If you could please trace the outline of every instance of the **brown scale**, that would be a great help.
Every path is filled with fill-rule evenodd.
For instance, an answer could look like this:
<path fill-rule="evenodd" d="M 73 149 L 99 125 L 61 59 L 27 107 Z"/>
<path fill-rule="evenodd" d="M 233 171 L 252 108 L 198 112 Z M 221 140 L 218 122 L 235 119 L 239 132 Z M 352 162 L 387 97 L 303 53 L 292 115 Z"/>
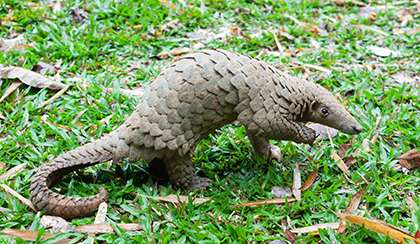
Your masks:
<path fill-rule="evenodd" d="M 246 129 L 249 138 L 257 154 L 261 156 L 273 156 L 276 160 L 281 160 L 281 149 L 269 143 L 269 139 L 313 143 L 316 134 L 313 130 L 301 124 L 297 120 L 319 122 L 339 129 L 346 133 L 355 134 L 361 131 L 361 127 L 332 94 L 320 86 L 282 73 L 275 68 L 262 61 L 224 50 L 204 50 L 184 57 L 164 70 L 148 87 L 132 115 L 116 130 L 98 140 L 78 148 L 42 165 L 32 181 L 30 188 L 30 198 L 37 210 L 45 210 L 46 214 L 62 216 L 67 219 L 86 216 L 98 207 L 101 202 L 107 201 L 108 195 L 104 188 L 99 188 L 99 194 L 91 197 L 78 198 L 62 196 L 50 190 L 63 176 L 77 169 L 112 160 L 117 161 L 128 157 L 128 162 L 133 163 L 143 159 L 147 162 L 159 161 L 157 168 L 165 171 L 174 187 L 178 187 L 186 189 L 205 188 L 211 181 L 196 175 L 190 156 L 200 141 L 216 129 L 237 119 Z M 327 118 L 319 117 L 319 111 L 312 111 L 310 105 L 316 101 L 316 107 L 324 106 L 329 108 L 331 116 Z"/>

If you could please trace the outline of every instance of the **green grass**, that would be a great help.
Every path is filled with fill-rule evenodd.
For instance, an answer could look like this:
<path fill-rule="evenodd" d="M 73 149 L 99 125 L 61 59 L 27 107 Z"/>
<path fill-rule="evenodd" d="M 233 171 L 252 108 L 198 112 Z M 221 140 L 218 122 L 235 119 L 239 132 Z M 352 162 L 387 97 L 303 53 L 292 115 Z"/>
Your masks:
<path fill-rule="evenodd" d="M 213 186 L 192 197 L 210 197 L 213 201 L 195 205 L 189 204 L 175 205 L 141 197 L 132 205 L 138 194 L 162 196 L 177 192 L 170 185 L 154 187 L 151 177 L 144 171 L 148 165 L 114 165 L 108 171 L 105 164 L 82 170 L 65 178 L 59 188 L 73 196 L 88 196 L 104 185 L 110 194 L 108 217 L 110 223 L 140 223 L 143 231 L 100 235 L 95 239 L 99 242 L 226 243 L 268 243 L 276 239 L 286 240 L 281 224 L 289 218 L 293 228 L 340 221 L 331 211 L 343 212 L 354 194 L 368 184 L 362 203 L 366 217 L 372 216 L 415 233 L 420 225 L 420 217 L 412 214 L 404 196 L 409 195 L 419 206 L 420 174 L 418 169 L 408 173 L 394 170 L 399 164 L 396 158 L 409 150 L 420 146 L 420 128 L 419 111 L 420 33 L 412 35 L 393 35 L 393 29 L 397 27 L 409 31 L 420 27 L 418 12 L 413 14 L 414 20 L 402 26 L 395 14 L 399 8 L 415 9 L 415 5 L 409 2 L 393 5 L 392 1 L 376 1 L 370 6 L 380 9 L 373 24 L 359 15 L 359 8 L 348 1 L 344 6 L 337 6 L 331 1 L 296 1 L 246 0 L 185 1 L 191 8 L 173 0 L 175 5 L 186 11 L 181 15 L 156 0 L 132 1 L 65 1 L 59 13 L 55 14 L 45 1 L 38 2 L 36 9 L 25 0 L 7 0 L 0 8 L 0 18 L 12 17 L 16 25 L 4 24 L 0 26 L 0 39 L 11 39 L 22 33 L 26 39 L 19 44 L 36 43 L 30 48 L 9 50 L 0 54 L 0 63 L 30 69 L 40 61 L 51 64 L 62 61 L 60 68 L 64 84 L 74 77 L 83 78 L 90 87 L 83 86 L 81 81 L 75 81 L 67 92 L 46 106 L 39 105 L 54 95 L 54 91 L 21 85 L 18 90 L 0 103 L 0 114 L 7 119 L 0 119 L 0 161 L 10 168 L 23 163 L 29 163 L 24 171 L 5 183 L 24 197 L 29 198 L 29 184 L 40 164 L 114 130 L 128 117 L 140 98 L 121 95 L 118 88 L 133 89 L 146 85 L 163 69 L 171 64 L 171 60 L 159 60 L 152 57 L 162 51 L 170 51 L 177 47 L 191 47 L 200 41 L 187 37 L 202 30 L 218 33 L 221 27 L 240 27 L 243 35 L 220 40 L 209 39 L 201 40 L 208 48 L 221 48 L 256 57 L 262 50 L 278 51 L 274 38 L 269 29 L 281 30 L 294 38 L 278 37 L 281 45 L 290 50 L 313 47 L 312 38 L 320 44 L 322 49 L 305 55 L 280 57 L 264 54 L 260 58 L 280 68 L 295 67 L 289 71 L 292 75 L 303 77 L 304 73 L 297 66 L 301 64 L 313 64 L 333 69 L 330 75 L 311 69 L 309 80 L 320 84 L 347 101 L 347 107 L 365 129 L 360 135 L 352 136 L 340 133 L 334 138 L 335 150 L 342 144 L 354 143 L 353 148 L 360 151 L 355 164 L 350 167 L 350 183 L 332 160 L 332 149 L 328 141 L 318 143 L 306 151 L 305 146 L 287 142 L 273 142 L 282 147 L 285 158 L 279 163 L 258 158 L 252 151 L 244 129 L 233 125 L 225 126 L 200 144 L 194 155 L 197 172 L 215 181 Z M 301 201 L 285 204 L 230 209 L 232 205 L 275 197 L 270 193 L 273 186 L 292 186 L 294 165 L 298 163 L 306 165 L 302 171 L 303 181 L 316 166 L 306 158 L 302 152 L 307 153 L 320 163 L 318 179 L 310 189 L 303 192 Z M 11 196 L 0 190 L 0 230 L 9 228 L 38 230 L 40 216 Z M 358 226 L 350 226 L 343 235 L 331 230 L 320 230 L 320 236 L 297 235 L 302 243 L 330 242 L 353 243 L 397 243 L 390 238 Z M 373 136 L 377 115 L 382 117 L 378 139 L 367 153 L 362 150 L 362 140 Z M 303 22 L 316 25 L 325 21 L 325 30 L 317 34 L 285 17 L 286 13 Z M 393 81 L 392 75 L 400 70 L 417 77 L 417 83 L 401 84 Z M 88 18 L 83 24 L 73 23 L 68 9 L 78 6 L 84 10 Z M 370 52 L 371 45 L 402 52 L 398 57 L 379 57 Z M 181 24 L 176 28 L 161 32 L 159 26 L 177 18 Z M 72 227 L 93 223 L 94 217 L 71 220 Z M 365 25 L 386 32 L 386 36 L 372 31 L 352 28 L 351 25 Z M 0 80 L 1 96 L 14 80 Z M 140 59 L 143 64 L 131 72 L 122 72 Z M 86 235 L 65 233 L 70 238 L 85 240 Z M 25 242 L 0 236 L 1 242 Z M 81 127 L 71 122 L 84 109 L 77 123 L 84 123 Z M 98 121 L 110 115 L 114 116 L 102 124 Z M 116 89 L 111 94 L 103 90 L 107 87 Z M 384 8 L 384 3 L 395 7 Z M 62 128 L 51 123 L 69 127 Z"/>

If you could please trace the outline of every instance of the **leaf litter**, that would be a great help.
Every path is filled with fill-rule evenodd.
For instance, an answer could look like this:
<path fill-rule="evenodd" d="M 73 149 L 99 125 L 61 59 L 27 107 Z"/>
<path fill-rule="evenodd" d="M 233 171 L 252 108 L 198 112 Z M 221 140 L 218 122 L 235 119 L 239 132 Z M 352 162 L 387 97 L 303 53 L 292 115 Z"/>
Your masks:
<path fill-rule="evenodd" d="M 23 240 L 34 241 L 42 241 L 54 236 L 53 234 L 45 233 L 43 233 L 42 239 L 38 240 L 38 233 L 39 235 L 38 231 L 27 230 L 13 229 L 6 229 L 2 231 L 1 230 L 0 234 L 13 238 L 17 237 L 23 239 Z M 56 242 L 54 242 L 60 244 L 69 243 L 72 241 L 69 239 L 64 239 Z"/>
<path fill-rule="evenodd" d="M 345 5 L 347 6 L 345 7 L 352 6 L 349 4 L 355 4 L 357 5 L 361 3 L 357 1 L 346 1 L 342 1 L 344 6 Z M 365 139 L 367 140 L 364 140 L 364 144 L 366 144 L 369 149 L 365 151 L 369 151 L 370 150 L 369 145 L 369 140 Z M 241 32 L 237 29 L 230 27 L 230 31 L 232 34 L 232 30 L 236 32 L 237 33 Z M 372 31 L 371 27 L 367 26 L 361 28 L 366 28 Z M 386 35 L 388 33 L 383 32 L 382 34 L 379 30 L 378 31 L 377 33 Z M 370 141 L 370 142 L 375 143 L 376 139 L 374 141 L 373 138 Z M 341 158 L 344 156 L 340 155 L 340 149 L 339 151 L 339 158 Z M 169 3 L 166 1 L 159 1 L 167 5 L 163 2 Z M 376 137 L 375 135 L 375 139 L 376 138 L 378 137 L 375 130 Z M 332 225 L 338 223 L 329 223 Z M 176 11 L 177 9 L 175 6 L 174 10 Z M 313 45 L 317 48 L 320 48 L 315 46 L 317 45 L 316 44 Z M 266 7 L 269 12 L 270 10 L 270 9 Z M 341 148 L 342 145 L 339 145 L 339 148 Z M 396 77 L 395 79 L 398 83 L 399 81 L 398 82 Z M 391 55 L 393 51 L 391 49 Z M 420 31 L 420 28 L 417 29 Z M 169 4 L 166 6 L 170 6 Z M 403 21 L 405 20 L 401 20 L 399 21 Z M 308 67 L 310 66 L 304 65 Z M 317 168 L 318 170 L 318 166 L 317 164 Z M 360 6 L 363 6 L 363 2 L 362 5 Z M 343 161 L 345 161 L 344 158 Z M 308 180 L 310 178 L 309 176 Z M 304 186 L 300 187 L 303 188 L 303 187 Z M 339 1 L 334 1 L 337 2 Z M 320 67 L 322 68 L 321 65 Z M 346 152 L 348 149 L 347 147 L 347 149 Z M 405 160 L 407 159 L 402 159 Z M 316 171 L 312 172 L 313 173 Z M 374 53 L 373 51 L 372 53 Z M 378 56 L 380 56 L 379 54 Z M 399 158 L 398 160 L 400 160 Z M 407 33 L 408 35 L 408 32 Z M 290 50 L 289 51 L 290 53 Z M 309 75 L 309 72 L 308 73 Z M 350 146 L 351 148 L 351 145 Z"/>
<path fill-rule="evenodd" d="M 416 168 L 420 169 L 420 154 L 418 150 L 419 149 L 411 149 L 399 157 L 397 158 L 400 164 L 408 169 Z"/>
<path fill-rule="evenodd" d="M 396 227 L 383 222 L 378 220 L 371 220 L 366 218 L 353 215 L 349 214 L 338 213 L 334 212 L 335 215 L 340 218 L 344 221 L 348 221 L 355 224 L 362 226 L 375 232 L 383 235 L 387 235 L 401 243 L 407 243 L 406 239 L 414 242 L 420 244 L 420 239 L 413 236 L 415 235 L 407 235 L 406 231 L 404 231 Z"/>
<path fill-rule="evenodd" d="M 293 178 L 293 182 L 292 191 L 293 194 L 297 200 L 301 200 L 301 191 L 300 189 L 302 185 L 301 180 L 301 175 L 298 163 L 296 163 L 294 170 Z"/>
<path fill-rule="evenodd" d="M 7 180 L 12 178 L 25 169 L 27 165 L 27 163 L 22 163 L 10 169 L 6 172 L 5 173 L 0 175 L 0 182 L 3 182 Z"/>
<path fill-rule="evenodd" d="M 32 210 L 37 211 L 30 200 L 25 198 L 21 195 L 12 189 L 7 185 L 3 184 L 0 184 L 0 188 L 1 187 L 3 188 L 5 192 L 9 193 L 19 199 L 19 201 L 31 208 Z"/>
<path fill-rule="evenodd" d="M 189 198 L 190 197 L 186 196 L 171 194 L 167 196 L 159 197 L 158 197 L 143 195 L 140 194 L 140 197 L 141 196 L 154 199 L 157 200 L 169 202 L 174 203 L 180 203 L 184 202 L 188 203 L 189 202 Z M 192 203 L 196 204 L 197 203 L 203 203 L 211 200 L 212 199 L 207 197 L 203 198 L 196 198 L 192 197 L 190 198 L 194 201 Z"/>
<path fill-rule="evenodd" d="M 0 78 L 3 79 L 7 78 L 8 79 L 19 79 L 19 80 L 27 85 L 39 88 L 47 88 L 55 90 L 59 90 L 65 87 L 66 85 L 62 83 L 54 81 L 44 76 L 33 71 L 18 67 L 11 66 L 7 67 L 2 67 L 0 64 Z"/>

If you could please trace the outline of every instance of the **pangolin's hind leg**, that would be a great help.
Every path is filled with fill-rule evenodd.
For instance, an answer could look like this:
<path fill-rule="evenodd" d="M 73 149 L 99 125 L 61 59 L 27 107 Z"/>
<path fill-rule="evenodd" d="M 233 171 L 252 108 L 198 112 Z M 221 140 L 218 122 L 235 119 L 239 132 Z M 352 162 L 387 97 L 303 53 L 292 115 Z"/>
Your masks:
<path fill-rule="evenodd" d="M 269 139 L 262 138 L 255 135 L 254 133 L 247 130 L 247 134 L 250 141 L 252 145 L 254 150 L 258 156 L 262 157 L 266 156 L 270 158 L 270 160 L 273 159 L 277 160 L 279 163 L 282 159 L 282 154 L 281 150 L 282 149 L 277 146 L 270 144 Z"/>
<path fill-rule="evenodd" d="M 174 185 L 175 188 L 181 188 L 186 190 L 199 189 L 203 189 L 207 187 L 212 181 L 207 178 L 198 176 L 195 172 L 194 166 L 193 166 L 190 155 L 186 154 L 188 155 L 180 156 L 176 155 L 172 157 L 168 158 L 164 158 L 164 162 L 166 170 L 168 173 L 170 182 Z"/>

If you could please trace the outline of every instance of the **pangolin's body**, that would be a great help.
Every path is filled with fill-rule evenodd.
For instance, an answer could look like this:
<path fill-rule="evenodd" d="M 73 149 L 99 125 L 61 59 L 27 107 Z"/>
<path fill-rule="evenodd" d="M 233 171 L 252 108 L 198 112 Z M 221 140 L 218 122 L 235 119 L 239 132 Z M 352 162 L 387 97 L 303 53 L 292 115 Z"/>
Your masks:
<path fill-rule="evenodd" d="M 268 155 L 270 146 L 280 160 L 279 149 L 269 144 L 269 139 L 278 140 L 287 140 L 312 144 L 317 133 L 299 122 L 312 121 L 331 126 L 351 135 L 358 133 L 363 129 L 331 93 L 317 84 L 286 75 L 262 61 L 238 54 L 222 50 L 205 50 L 182 58 L 161 73 L 147 89 L 139 104 L 130 117 L 119 128 L 103 138 L 68 152 L 47 163 L 43 164 L 31 183 L 30 192 L 31 200 L 38 210 L 45 210 L 46 214 L 57 215 L 66 218 L 74 218 L 88 215 L 102 202 L 108 199 L 107 193 L 102 187 L 99 194 L 91 197 L 83 198 L 68 197 L 56 194 L 49 189 L 64 175 L 77 169 L 112 160 L 116 161 L 128 157 L 131 163 L 144 158 L 147 163 L 156 158 L 162 160 L 170 180 L 174 186 L 186 189 L 202 188 L 208 185 L 210 180 L 196 176 L 190 156 L 197 144 L 211 132 L 237 119 L 246 129 L 255 151 L 261 156 Z"/>

